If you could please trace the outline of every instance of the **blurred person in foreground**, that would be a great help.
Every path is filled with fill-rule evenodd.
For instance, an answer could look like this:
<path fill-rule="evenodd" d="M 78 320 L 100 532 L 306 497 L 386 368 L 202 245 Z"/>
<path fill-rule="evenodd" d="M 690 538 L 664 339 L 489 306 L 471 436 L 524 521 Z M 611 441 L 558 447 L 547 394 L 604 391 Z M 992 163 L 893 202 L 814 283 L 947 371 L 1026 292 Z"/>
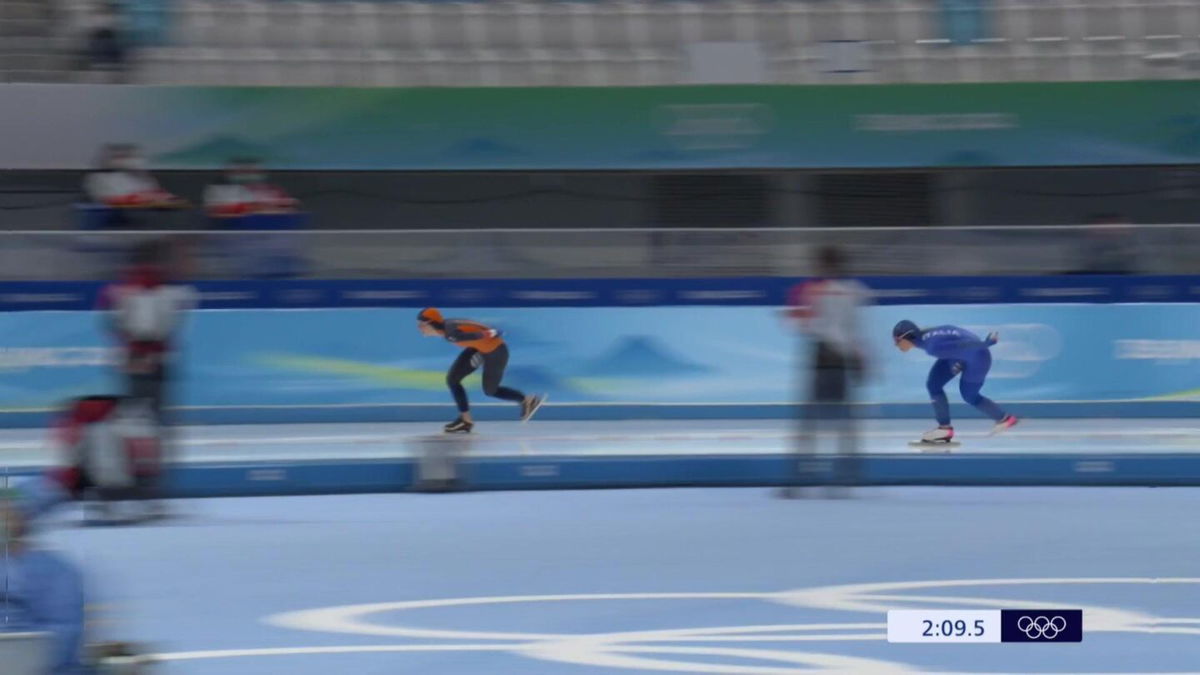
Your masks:
<path fill-rule="evenodd" d="M 865 285 L 846 276 L 846 263 L 841 251 L 833 247 L 823 247 L 817 253 L 816 276 L 795 287 L 791 292 L 786 316 L 796 322 L 802 334 L 808 338 L 808 376 L 802 379 L 801 390 L 807 389 L 808 404 L 800 413 L 796 461 L 791 485 L 781 491 L 784 497 L 802 497 L 800 486 L 815 482 L 820 467 L 815 460 L 819 436 L 824 428 L 832 428 L 839 438 L 839 454 L 834 462 L 830 485 L 842 490 L 831 490 L 832 495 L 841 497 L 848 488 L 861 482 L 861 464 L 852 405 L 852 387 L 863 379 L 867 365 L 866 338 L 861 328 L 861 312 L 870 302 L 870 291 Z"/>
<path fill-rule="evenodd" d="M 165 190 L 146 169 L 145 162 L 136 146 L 127 144 L 113 144 L 103 148 L 96 170 L 84 177 L 84 191 L 91 203 L 102 207 L 106 210 L 97 226 L 107 229 L 121 229 L 144 228 L 149 224 L 140 215 L 150 210 L 187 208 L 187 201 Z"/>
<path fill-rule="evenodd" d="M 50 673 L 57 675 L 80 675 L 91 672 L 83 663 L 84 619 L 84 588 L 82 576 L 76 566 L 64 557 L 54 552 L 37 548 L 30 539 L 30 522 L 36 514 L 32 503 L 15 489 L 0 487 L 0 536 L 5 554 L 0 562 L 0 632 L 40 632 L 48 634 L 51 642 Z"/>
<path fill-rule="evenodd" d="M 89 645 L 86 603 L 89 593 L 79 567 L 63 555 L 37 545 L 32 536 L 32 524 L 66 498 L 53 480 L 34 479 L 14 488 L 0 485 L 0 561 L 0 633 L 45 633 L 50 641 L 48 675 L 133 675 L 144 672 L 143 667 L 149 660 L 136 654 L 142 649 L 130 643 L 110 642 L 94 642 Z"/>
<path fill-rule="evenodd" d="M 166 434 L 145 400 L 128 397 L 97 395 L 77 398 L 68 402 L 54 424 L 54 440 L 61 454 L 62 464 L 47 475 L 66 496 L 84 503 L 87 525 L 113 525 L 132 524 L 165 516 L 165 510 L 155 501 L 165 469 L 162 450 Z"/>
<path fill-rule="evenodd" d="M 170 388 L 177 361 L 177 346 L 186 315 L 197 303 L 195 290 L 189 285 L 176 281 L 176 273 L 182 265 L 180 248 L 164 240 L 150 240 L 142 243 L 136 248 L 128 266 L 119 279 L 102 290 L 98 304 L 103 313 L 105 327 L 120 347 L 119 366 L 126 383 L 121 405 L 126 409 L 139 409 L 152 420 L 159 432 L 159 460 L 166 463 L 169 452 L 167 412 Z M 142 482 L 145 499 L 160 489 L 157 479 Z M 161 476 L 161 471 L 144 474 Z"/>
<path fill-rule="evenodd" d="M 126 378 L 128 396 L 148 400 L 155 413 L 161 418 L 166 407 L 166 397 L 174 351 L 185 316 L 196 304 L 195 290 L 191 286 L 177 281 L 175 273 L 179 266 L 178 249 L 166 240 L 156 239 L 140 243 L 134 250 L 129 263 L 118 279 L 102 290 L 99 299 L 99 307 L 104 313 L 104 325 L 123 351 L 122 370 Z"/>

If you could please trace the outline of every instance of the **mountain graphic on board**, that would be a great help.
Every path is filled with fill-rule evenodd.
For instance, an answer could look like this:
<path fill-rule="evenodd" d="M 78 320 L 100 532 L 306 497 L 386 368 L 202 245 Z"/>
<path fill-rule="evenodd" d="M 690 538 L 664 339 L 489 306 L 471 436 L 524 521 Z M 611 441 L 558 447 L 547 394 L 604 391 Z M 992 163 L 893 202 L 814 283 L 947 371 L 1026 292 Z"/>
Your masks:
<path fill-rule="evenodd" d="M 248 141 L 232 136 L 218 136 L 159 155 L 154 158 L 157 163 L 190 166 L 220 166 L 232 158 L 241 157 L 252 157 L 261 158 L 271 164 L 279 164 L 283 160 L 267 145 Z"/>
<path fill-rule="evenodd" d="M 1159 135 L 1163 137 L 1158 142 L 1160 149 L 1172 155 L 1193 158 L 1200 156 L 1200 112 L 1196 113 L 1174 116 L 1158 127 Z"/>
<path fill-rule="evenodd" d="M 661 376 L 672 376 L 700 374 L 710 371 L 709 367 L 690 361 L 683 357 L 672 354 L 670 348 L 650 336 L 632 336 L 621 340 L 601 356 L 587 363 L 580 372 L 581 375 L 603 377 L 638 377 L 651 378 Z"/>
<path fill-rule="evenodd" d="M 443 155 L 449 160 L 462 159 L 479 159 L 512 158 L 524 156 L 528 154 L 521 149 L 486 137 L 475 137 L 465 139 L 447 148 Z"/>

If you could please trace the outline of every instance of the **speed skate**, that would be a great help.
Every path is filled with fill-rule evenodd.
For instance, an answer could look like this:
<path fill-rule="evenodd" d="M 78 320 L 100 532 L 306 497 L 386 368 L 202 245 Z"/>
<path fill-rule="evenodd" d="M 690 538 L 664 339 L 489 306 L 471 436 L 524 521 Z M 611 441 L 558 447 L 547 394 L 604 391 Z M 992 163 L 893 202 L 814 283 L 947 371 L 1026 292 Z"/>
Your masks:
<path fill-rule="evenodd" d="M 937 452 L 948 452 L 961 446 L 961 442 L 952 440 L 946 441 L 936 441 L 914 440 L 909 442 L 909 446 L 916 448 L 924 452 L 936 453 Z"/>
<path fill-rule="evenodd" d="M 954 428 L 948 425 L 943 425 L 923 433 L 918 440 L 910 442 L 910 446 L 916 447 L 926 452 L 947 452 L 952 449 L 957 447 L 961 444 L 953 439 L 955 438 Z"/>

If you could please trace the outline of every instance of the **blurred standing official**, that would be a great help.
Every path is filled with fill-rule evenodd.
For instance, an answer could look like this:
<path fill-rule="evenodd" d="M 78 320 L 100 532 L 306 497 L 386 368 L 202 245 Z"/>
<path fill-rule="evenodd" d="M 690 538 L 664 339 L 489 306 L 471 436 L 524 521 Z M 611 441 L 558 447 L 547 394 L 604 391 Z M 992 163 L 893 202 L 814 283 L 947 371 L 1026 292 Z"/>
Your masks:
<path fill-rule="evenodd" d="M 138 245 L 122 277 L 104 289 L 99 297 L 99 308 L 103 311 L 107 328 L 122 349 L 120 368 L 125 378 L 127 402 L 144 412 L 158 430 L 157 457 L 142 459 L 145 465 L 156 463 L 157 467 L 143 466 L 145 498 L 161 497 L 161 479 L 171 448 L 167 409 L 176 366 L 176 350 L 186 315 L 197 303 L 197 295 L 192 287 L 177 280 L 184 261 L 180 247 L 163 240 L 150 240 Z"/>
<path fill-rule="evenodd" d="M 800 487 L 822 482 L 823 463 L 817 461 L 818 439 L 823 430 L 831 429 L 838 435 L 839 455 L 833 462 L 831 484 L 845 489 L 861 482 L 857 437 L 852 406 L 852 388 L 861 380 L 867 366 L 865 347 L 867 337 L 861 329 L 861 309 L 870 303 L 870 291 L 864 284 L 846 277 L 845 258 L 837 248 L 823 247 L 818 251 L 815 277 L 796 286 L 791 292 L 787 313 L 807 338 L 801 346 L 809 352 L 799 357 L 808 364 L 806 371 L 801 371 L 799 400 L 808 402 L 800 410 L 796 448 L 797 452 L 792 484 L 784 489 L 784 497 L 800 496 Z"/>
<path fill-rule="evenodd" d="M 191 286 L 176 281 L 178 250 L 165 240 L 151 240 L 140 243 L 133 253 L 130 263 L 119 280 L 103 289 L 99 299 L 99 308 L 105 312 L 105 324 L 123 350 L 122 369 L 127 378 L 127 396 L 146 401 L 161 421 L 164 410 L 174 348 L 185 314 L 196 304 L 195 291 Z"/>

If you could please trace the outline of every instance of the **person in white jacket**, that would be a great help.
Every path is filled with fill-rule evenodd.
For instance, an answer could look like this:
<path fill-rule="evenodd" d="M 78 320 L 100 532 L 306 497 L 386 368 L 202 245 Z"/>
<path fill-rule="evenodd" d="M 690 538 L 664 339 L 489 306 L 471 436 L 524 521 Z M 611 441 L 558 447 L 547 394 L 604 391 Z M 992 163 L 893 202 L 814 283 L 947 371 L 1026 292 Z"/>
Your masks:
<path fill-rule="evenodd" d="M 229 163 L 222 181 L 207 186 L 204 195 L 204 206 L 208 217 L 219 220 L 261 214 L 295 213 L 299 202 L 278 186 L 268 182 L 266 172 L 256 159 L 240 158 Z"/>
<path fill-rule="evenodd" d="M 187 201 L 164 189 L 146 169 L 144 160 L 135 145 L 115 144 L 106 147 L 102 152 L 97 169 L 85 176 L 83 188 L 88 199 L 92 204 L 109 209 L 105 227 L 134 227 L 140 224 L 135 212 L 157 209 L 175 209 L 188 207 Z"/>
<path fill-rule="evenodd" d="M 798 325 L 808 344 L 808 376 L 804 381 L 808 403 L 801 414 L 797 448 L 799 459 L 793 482 L 784 492 L 784 496 L 797 496 L 799 485 L 813 481 L 804 467 L 811 465 L 821 426 L 832 426 L 839 438 L 839 458 L 834 464 L 832 484 L 844 488 L 858 483 L 861 479 L 855 427 L 852 408 L 852 389 L 867 368 L 866 336 L 861 327 L 861 310 L 870 303 L 871 292 L 864 284 L 846 276 L 844 257 L 838 249 L 826 246 L 818 252 L 816 275 L 793 289 L 786 312 Z"/>

